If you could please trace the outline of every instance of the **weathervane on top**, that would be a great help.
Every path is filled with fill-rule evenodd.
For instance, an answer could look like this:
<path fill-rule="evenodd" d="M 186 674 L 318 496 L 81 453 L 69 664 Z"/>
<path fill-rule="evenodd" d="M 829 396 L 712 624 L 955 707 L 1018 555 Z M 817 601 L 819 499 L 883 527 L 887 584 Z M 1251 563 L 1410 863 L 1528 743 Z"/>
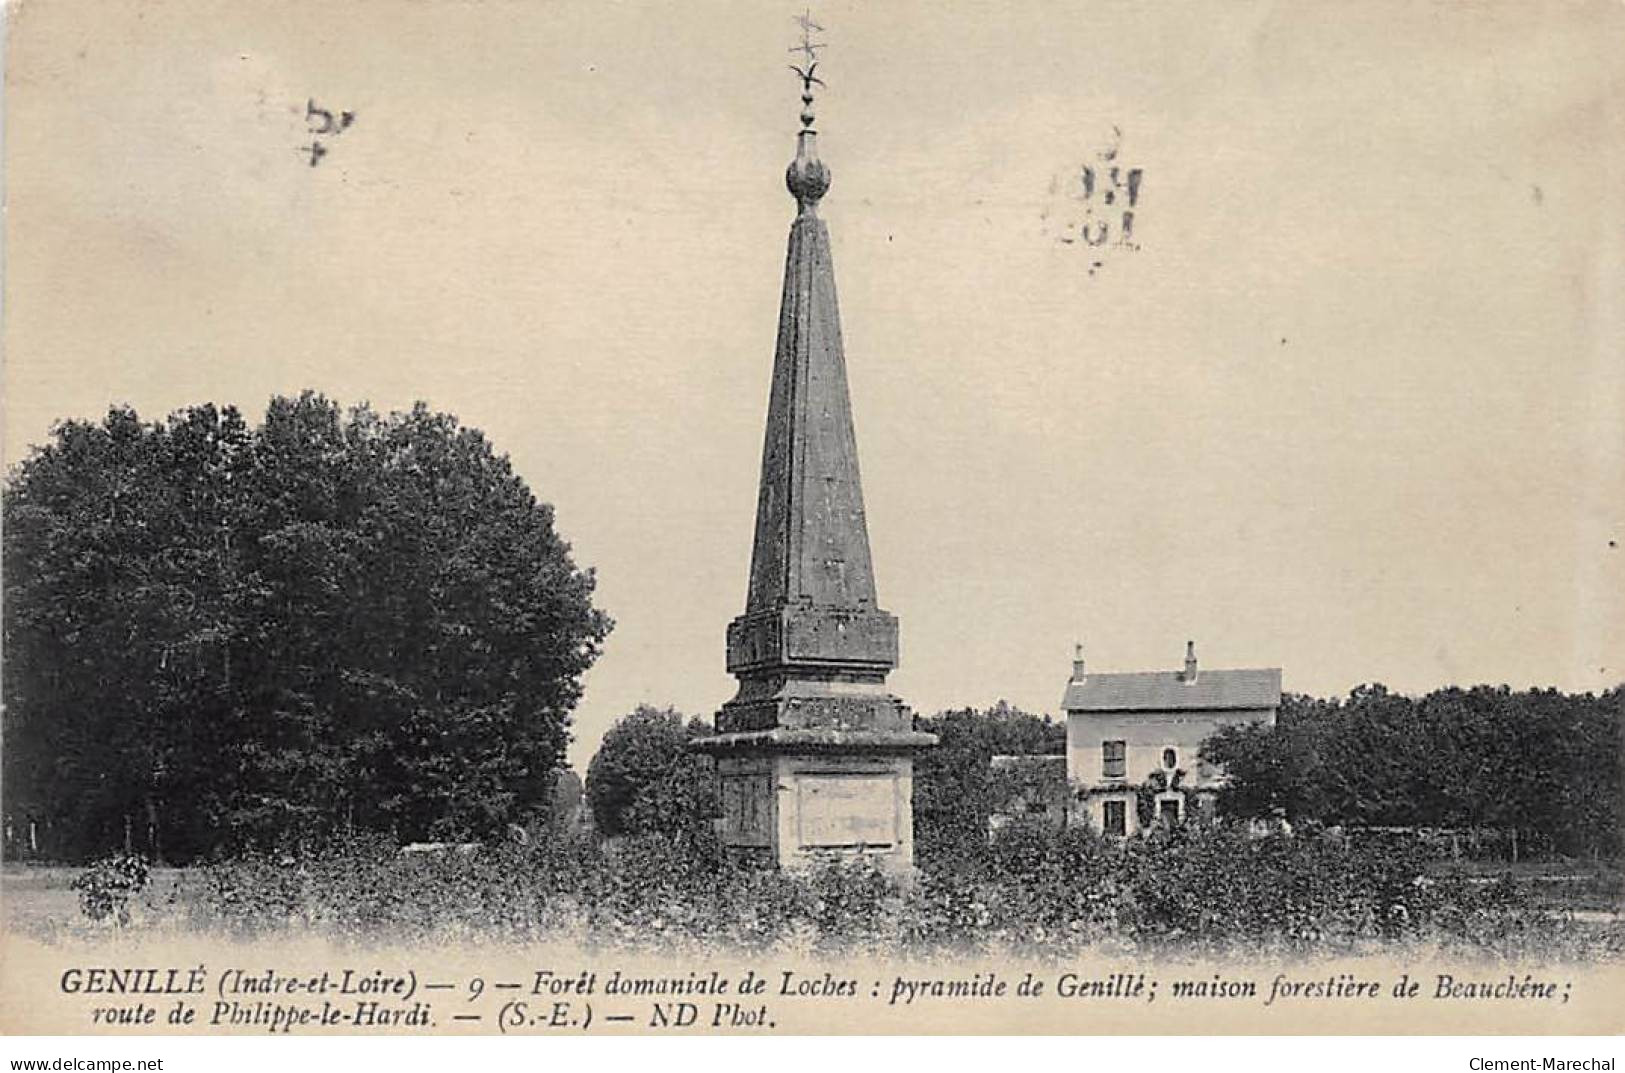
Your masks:
<path fill-rule="evenodd" d="M 791 64 L 790 68 L 802 80 L 803 88 L 802 100 L 804 107 L 800 117 L 803 127 L 810 130 L 815 117 L 812 110 L 814 85 L 825 86 L 824 82 L 815 75 L 818 65 L 818 50 L 825 47 L 824 43 L 814 42 L 814 35 L 823 32 L 823 27 L 812 21 L 809 8 L 802 14 L 794 17 L 802 32 L 802 42 L 787 51 L 794 53 L 801 53 L 804 58 L 801 65 Z"/>
<path fill-rule="evenodd" d="M 812 38 L 824 29 L 812 21 L 809 11 L 795 18 L 802 30 L 802 42 L 788 51 L 804 56 L 801 65 L 789 65 L 803 83 L 801 121 L 802 129 L 797 132 L 797 153 L 786 173 L 786 185 L 797 200 L 801 217 L 815 217 L 818 202 L 829 189 L 831 178 L 829 169 L 818 158 L 814 128 L 813 85 L 824 86 L 824 82 L 816 76 L 818 65 L 818 50 L 826 46 Z"/>

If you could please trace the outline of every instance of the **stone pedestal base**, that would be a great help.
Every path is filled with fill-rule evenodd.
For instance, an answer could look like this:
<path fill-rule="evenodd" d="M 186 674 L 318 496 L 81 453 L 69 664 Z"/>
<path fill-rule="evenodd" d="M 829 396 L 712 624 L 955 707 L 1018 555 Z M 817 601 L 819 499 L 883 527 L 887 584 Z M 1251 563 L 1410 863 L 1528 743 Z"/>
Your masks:
<path fill-rule="evenodd" d="M 782 727 L 765 731 L 723 734 L 695 744 L 716 758 L 722 810 L 720 837 L 727 852 L 782 868 L 804 868 L 829 859 L 865 859 L 887 872 L 907 880 L 913 872 L 912 752 L 935 743 L 934 736 L 910 731 L 887 733 L 796 730 Z"/>

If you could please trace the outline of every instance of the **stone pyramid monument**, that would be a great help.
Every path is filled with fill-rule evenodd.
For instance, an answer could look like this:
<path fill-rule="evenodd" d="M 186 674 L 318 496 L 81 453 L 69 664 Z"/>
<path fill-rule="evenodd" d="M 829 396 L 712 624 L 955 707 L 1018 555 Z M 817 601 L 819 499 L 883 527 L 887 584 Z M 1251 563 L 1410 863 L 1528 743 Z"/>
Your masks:
<path fill-rule="evenodd" d="M 738 694 L 717 713 L 717 736 L 695 744 L 716 759 L 722 805 L 721 838 L 730 852 L 788 868 L 835 856 L 866 856 L 890 872 L 912 872 L 912 756 L 937 740 L 913 729 L 913 713 L 884 686 L 887 673 L 898 664 L 898 620 L 878 606 L 864 510 L 828 232 L 816 209 L 831 184 L 831 172 L 818 158 L 812 107 L 817 45 L 805 43 L 802 127 L 785 181 L 799 208 L 790 231 L 763 453 L 752 562 L 745 610 L 727 629 L 727 669 L 740 680 Z"/>

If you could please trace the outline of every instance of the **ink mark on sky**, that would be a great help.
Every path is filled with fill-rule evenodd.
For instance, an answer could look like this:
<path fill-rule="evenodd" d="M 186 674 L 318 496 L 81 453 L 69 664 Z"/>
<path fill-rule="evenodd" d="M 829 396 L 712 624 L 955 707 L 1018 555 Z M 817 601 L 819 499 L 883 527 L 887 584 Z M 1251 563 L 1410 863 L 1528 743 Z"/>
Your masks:
<path fill-rule="evenodd" d="M 299 152 L 309 156 L 309 166 L 315 167 L 330 150 L 320 139 L 324 138 L 333 139 L 344 133 L 356 119 L 356 113 L 352 111 L 341 111 L 336 115 L 330 110 L 318 107 L 311 97 L 307 102 L 305 117 L 307 124 L 307 132 L 312 136 L 310 144 L 299 148 Z"/>
<path fill-rule="evenodd" d="M 1140 247 L 1136 237 L 1136 217 L 1140 202 L 1144 169 L 1119 161 L 1123 131 L 1114 124 L 1109 144 L 1088 156 L 1085 163 L 1068 168 L 1051 179 L 1050 200 L 1040 216 L 1046 234 L 1062 245 L 1079 247 L 1089 258 L 1087 270 L 1091 277 L 1106 264 L 1110 255 L 1118 251 L 1137 251 Z"/>

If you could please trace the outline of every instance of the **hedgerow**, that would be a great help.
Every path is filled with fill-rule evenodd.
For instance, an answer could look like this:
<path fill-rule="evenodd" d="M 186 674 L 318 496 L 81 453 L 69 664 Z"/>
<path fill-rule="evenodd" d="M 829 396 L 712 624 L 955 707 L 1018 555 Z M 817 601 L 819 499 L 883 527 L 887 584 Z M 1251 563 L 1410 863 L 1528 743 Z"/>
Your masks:
<path fill-rule="evenodd" d="M 446 941 L 569 942 L 586 949 L 721 949 L 832 954 L 1015 954 L 1036 958 L 1066 957 L 1091 951 L 1180 957 L 1243 953 L 1343 955 L 1405 943 L 1489 956 L 1614 957 L 1625 951 L 1620 926 L 1589 925 L 1525 905 L 1511 885 L 1432 873 L 1420 852 L 1366 849 L 1316 835 L 1252 837 L 1233 829 L 1177 829 L 1141 839 L 1106 840 L 1088 831 L 1017 823 L 954 856 L 925 859 L 913 883 L 902 886 L 869 865 L 829 863 L 800 872 L 776 872 L 729 862 L 708 837 L 643 836 L 599 842 L 583 838 L 539 846 L 499 845 L 468 854 L 402 854 L 381 841 L 346 841 L 298 858 L 250 856 L 202 869 L 183 884 L 174 910 L 188 929 L 248 936 L 313 932 L 341 940 L 392 942 Z"/>

